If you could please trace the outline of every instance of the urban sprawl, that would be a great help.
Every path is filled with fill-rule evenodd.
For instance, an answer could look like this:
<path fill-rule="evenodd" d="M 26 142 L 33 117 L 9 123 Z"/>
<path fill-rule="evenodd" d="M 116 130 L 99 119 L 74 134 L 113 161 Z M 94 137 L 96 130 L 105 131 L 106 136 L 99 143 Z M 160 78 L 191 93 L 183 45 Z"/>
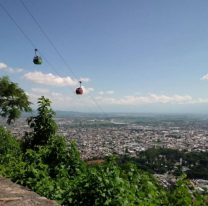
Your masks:
<path fill-rule="evenodd" d="M 125 117 L 123 121 L 118 121 L 116 118 L 108 120 L 95 120 L 89 117 L 81 118 L 55 118 L 58 128 L 57 135 L 61 135 L 65 137 L 68 142 L 73 139 L 76 143 L 83 159 L 89 159 L 95 157 L 100 157 L 112 155 L 123 155 L 128 153 L 129 156 L 136 156 L 140 151 L 144 151 L 149 148 L 166 148 L 191 151 L 200 151 L 204 152 L 208 150 L 208 122 L 206 118 L 202 118 L 194 121 L 192 120 L 184 119 L 182 124 L 177 122 L 178 121 L 171 122 L 171 120 L 167 121 L 163 121 L 156 123 L 135 123 L 132 119 L 131 123 L 125 122 Z M 11 130 L 12 134 L 19 138 L 23 136 L 26 131 L 29 132 L 30 130 L 25 118 L 21 118 L 10 126 L 6 125 L 5 121 L 1 120 L 1 124 L 6 128 Z"/>
<path fill-rule="evenodd" d="M 167 148 L 187 151 L 188 152 L 194 151 L 199 152 L 204 152 L 208 151 L 208 117 L 202 116 L 188 116 L 182 117 L 170 116 L 143 116 L 145 117 L 115 115 L 107 119 L 101 117 L 97 119 L 95 119 L 89 116 L 80 116 L 66 117 L 66 115 L 63 117 L 58 117 L 54 118 L 58 127 L 57 135 L 61 135 L 65 137 L 68 143 L 74 139 L 76 143 L 81 156 L 85 160 L 94 159 L 112 155 L 120 156 L 125 155 L 132 157 L 138 156 L 141 151 L 145 151 L 149 148 Z M 5 120 L 1 119 L 0 122 L 2 126 L 11 131 L 11 133 L 19 139 L 23 137 L 25 132 L 31 131 L 27 123 L 26 118 L 20 118 L 12 125 L 8 126 Z M 170 181 L 170 176 L 155 174 L 155 175 L 166 188 L 171 184 Z M 208 187 L 208 180 L 193 180 L 192 183 L 196 185 L 196 181 L 203 182 L 204 187 Z"/>

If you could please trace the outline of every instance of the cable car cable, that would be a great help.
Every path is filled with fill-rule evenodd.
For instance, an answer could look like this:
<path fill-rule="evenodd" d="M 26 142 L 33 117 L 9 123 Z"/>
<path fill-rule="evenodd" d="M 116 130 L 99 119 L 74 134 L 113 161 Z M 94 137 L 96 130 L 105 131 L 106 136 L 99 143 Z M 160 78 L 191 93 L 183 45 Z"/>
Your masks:
<path fill-rule="evenodd" d="M 12 17 L 3 6 L 0 2 L 0 5 L 6 13 L 15 24 L 24 35 L 34 48 L 36 49 L 36 47 L 33 43 L 21 28 Z M 56 70 L 49 62 L 40 52 L 39 50 L 39 52 L 43 58 L 51 67 L 58 75 L 66 84 L 67 85 L 68 85 L 70 89 L 74 92 L 74 91 L 71 87 L 59 74 Z M 82 102 L 88 109 L 93 115 L 95 118 L 96 119 L 100 119 L 96 117 L 96 116 L 92 111 L 80 97 L 78 96 Z M 79 132 L 77 131 L 74 135 L 76 136 Z M 103 113 L 107 116 L 104 112 Z M 94 126 L 97 127 L 97 125 Z"/>
<path fill-rule="evenodd" d="M 0 2 L 0 5 L 10 18 L 20 30 L 28 40 L 35 49 L 36 47 L 33 43 L 21 28 L 12 17 L 3 6 Z M 39 52 L 44 59 L 51 67 L 58 75 L 66 84 L 66 86 L 67 84 L 74 93 L 74 91 L 71 87 L 60 75 L 56 70 L 49 62 L 40 52 L 39 50 Z M 96 117 L 96 116 L 92 111 L 86 104 L 79 96 L 77 96 L 84 104 L 92 114 Z"/>
<path fill-rule="evenodd" d="M 20 0 L 23 5 L 33 19 L 40 29 L 51 44 L 56 51 L 60 57 L 64 62 L 69 69 L 77 80 L 78 80 L 78 79 L 74 72 L 73 71 L 64 59 L 60 53 L 52 42 L 44 31 L 40 25 L 34 17 L 27 7 L 23 2 L 24 1 Z M 108 116 L 103 110 L 100 106 L 90 94 L 89 95 L 94 102 L 99 108 L 106 117 L 108 117 Z"/>
<path fill-rule="evenodd" d="M 23 5 L 33 19 L 44 34 L 45 36 L 48 40 L 59 55 L 60 57 L 68 67 L 77 80 L 79 79 L 71 69 L 68 65 L 67 63 L 59 52 L 56 48 L 55 46 L 49 38 L 42 28 L 36 20 L 32 14 L 27 7 L 23 2 L 24 1 L 20 0 Z"/>
<path fill-rule="evenodd" d="M 35 48 L 36 48 L 34 44 L 32 42 L 27 36 L 24 32 L 15 21 L 12 17 L 3 6 L 0 2 L 0 5 L 10 18 L 20 30 L 28 40 L 33 46 Z"/>
<path fill-rule="evenodd" d="M 56 69 L 55 71 L 55 69 L 45 57 L 39 52 L 43 58 L 51 67 L 52 69 L 53 67 L 53 69 L 57 74 L 69 87 L 72 91 L 74 94 L 74 91 L 71 87 L 60 75 L 57 71 Z M 95 116 L 94 112 L 92 112 L 92 111 L 81 98 L 82 97 L 77 96 L 88 109 L 96 118 L 96 114 Z"/>

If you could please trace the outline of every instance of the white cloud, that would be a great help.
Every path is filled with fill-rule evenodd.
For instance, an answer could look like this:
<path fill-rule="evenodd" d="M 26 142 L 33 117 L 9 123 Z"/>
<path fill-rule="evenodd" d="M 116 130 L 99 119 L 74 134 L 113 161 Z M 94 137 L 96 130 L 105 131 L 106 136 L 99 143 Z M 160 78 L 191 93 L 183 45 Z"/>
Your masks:
<path fill-rule="evenodd" d="M 208 80 L 208 74 L 207 74 L 200 79 L 201 80 Z"/>
<path fill-rule="evenodd" d="M 108 91 L 105 93 L 110 94 L 114 94 L 114 91 Z"/>
<path fill-rule="evenodd" d="M 193 99 L 188 95 L 182 96 L 176 95 L 172 96 L 160 95 L 150 94 L 150 98 L 149 99 L 154 102 L 167 103 L 180 103 L 189 102 Z"/>
<path fill-rule="evenodd" d="M 126 96 L 122 98 L 118 99 L 114 98 L 106 98 L 101 96 L 97 96 L 96 99 L 99 100 L 100 103 L 105 104 L 127 105 L 135 105 L 144 104 L 163 103 L 168 103 L 181 104 L 185 104 L 189 103 L 192 104 L 193 102 L 191 97 L 187 95 L 183 96 L 176 95 L 172 96 L 171 96 L 151 94 L 147 96 L 134 97 L 136 96 Z"/>
<path fill-rule="evenodd" d="M 48 93 L 50 91 L 48 89 L 40 88 L 33 88 L 31 89 L 33 92 L 42 93 Z"/>
<path fill-rule="evenodd" d="M 208 103 L 208 99 L 206 99 L 198 98 L 200 99 L 196 102 L 199 103 Z"/>
<path fill-rule="evenodd" d="M 198 100 L 194 100 L 189 103 L 193 104 L 199 104 L 208 103 L 208 98 L 206 99 L 199 98 Z"/>
<path fill-rule="evenodd" d="M 23 69 L 16 69 L 17 72 L 20 73 L 18 72 L 23 72 L 25 70 Z"/>
<path fill-rule="evenodd" d="M 97 94 L 103 95 L 104 93 L 105 92 L 100 92 Z"/>
<path fill-rule="evenodd" d="M 0 63 L 0 69 L 4 69 L 6 71 L 10 73 L 19 73 L 24 71 L 24 69 L 14 69 L 1 62 Z"/>
<path fill-rule="evenodd" d="M 56 93 L 52 92 L 52 93 L 45 94 L 44 96 L 45 98 L 49 98 L 50 101 L 55 104 L 57 103 L 61 103 L 58 105 L 61 107 L 62 104 L 66 103 L 66 101 L 73 99 L 69 96 L 64 95 L 60 93 Z M 40 95 L 35 94 L 31 93 L 25 93 L 29 96 L 30 100 L 31 101 L 35 104 L 37 104 L 38 98 L 40 98 Z"/>
<path fill-rule="evenodd" d="M 0 69 L 3 69 L 9 67 L 5 64 L 0 62 Z"/>
<path fill-rule="evenodd" d="M 95 91 L 94 90 L 93 88 L 86 88 L 83 86 L 82 85 L 83 93 L 83 94 L 87 94 L 91 92 L 91 91 Z"/>
<path fill-rule="evenodd" d="M 54 76 L 54 75 L 50 73 L 48 74 L 44 74 L 41 72 L 36 71 L 34 72 L 29 72 L 22 77 L 33 82 L 41 84 L 57 86 L 74 86 L 78 84 L 78 81 L 76 80 L 71 79 L 69 76 L 64 78 L 62 78 L 59 76 Z"/>
<path fill-rule="evenodd" d="M 195 100 L 194 100 L 188 95 L 180 96 L 182 95 L 174 95 L 172 96 L 164 95 L 148 94 L 150 95 L 137 97 L 133 96 L 125 96 L 121 98 L 110 98 L 102 96 L 102 95 L 94 97 L 96 101 L 101 107 L 106 106 L 115 106 L 119 105 L 130 106 L 137 105 L 137 106 L 141 105 L 162 104 L 173 104 L 177 105 L 181 104 L 185 105 L 202 104 L 208 104 L 208 98 L 206 99 L 199 98 Z M 64 110 L 73 110 L 73 109 L 77 110 L 77 108 L 85 108 L 86 110 L 84 103 L 83 105 L 83 101 L 86 105 L 90 107 L 95 106 L 95 103 L 89 95 L 83 95 L 82 98 L 82 102 L 78 97 L 77 99 L 75 94 L 67 95 L 61 93 L 53 92 L 49 93 L 49 92 L 43 95 L 53 103 L 51 105 L 53 109 Z M 37 105 L 37 101 L 40 96 L 40 95 L 33 93 L 27 93 L 34 105 Z M 85 88 L 85 94 L 90 91 L 93 91 L 93 88 Z"/>
<path fill-rule="evenodd" d="M 85 82 L 89 82 L 91 80 L 88 78 L 80 78 L 80 81 Z"/>

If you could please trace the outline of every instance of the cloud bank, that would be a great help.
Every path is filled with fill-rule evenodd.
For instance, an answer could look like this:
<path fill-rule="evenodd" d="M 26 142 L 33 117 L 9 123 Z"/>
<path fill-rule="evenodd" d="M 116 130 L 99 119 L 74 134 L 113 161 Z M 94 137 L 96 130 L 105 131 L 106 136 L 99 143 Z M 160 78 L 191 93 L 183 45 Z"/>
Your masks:
<path fill-rule="evenodd" d="M 164 95 L 148 94 L 150 95 L 137 97 L 133 96 L 125 96 L 121 98 L 112 98 L 100 96 L 95 97 L 96 102 L 101 106 L 109 106 L 118 105 L 135 106 L 153 104 L 170 104 L 181 105 L 179 104 L 187 105 L 200 104 L 204 103 L 208 103 L 208 98 L 206 99 L 198 98 L 200 99 L 193 100 L 191 96 L 187 95 L 182 96 L 180 95 L 174 95 L 172 96 Z M 72 95 L 68 95 L 68 96 L 61 93 L 50 92 L 52 93 L 47 93 L 45 96 L 51 100 L 54 106 L 55 104 L 56 108 L 68 109 L 66 108 L 68 107 L 75 106 L 84 107 L 84 104 Z M 87 95 L 87 96 L 82 95 L 82 101 L 83 101 L 89 106 L 94 106 L 95 102 Z M 29 94 L 28 94 L 32 101 L 32 102 L 36 104 L 38 96 L 39 95 L 31 93 Z M 92 91 L 93 91 L 92 87 L 84 90 L 86 93 Z"/>
<path fill-rule="evenodd" d="M 24 71 L 24 69 L 14 69 L 8 66 L 4 63 L 0 62 L 0 71 L 2 69 L 10 73 L 19 73 Z"/>
<path fill-rule="evenodd" d="M 56 76 L 50 73 L 48 74 L 44 74 L 41 72 L 36 71 L 34 72 L 30 72 L 24 75 L 23 78 L 30 81 L 41 84 L 56 86 L 74 86 L 78 84 L 78 82 L 77 80 L 73 80 L 72 78 L 68 76 L 69 77 L 61 78 L 60 76 Z"/>
<path fill-rule="evenodd" d="M 110 94 L 114 94 L 116 92 L 112 91 L 108 91 L 105 93 Z"/>
<path fill-rule="evenodd" d="M 94 89 L 92 88 L 86 88 L 83 86 L 82 85 L 83 93 L 84 94 L 88 94 L 92 91 L 94 91 Z"/>
<path fill-rule="evenodd" d="M 208 74 L 207 74 L 200 79 L 201 80 L 208 80 Z"/>
<path fill-rule="evenodd" d="M 70 77 L 69 76 L 64 78 L 65 77 L 56 76 L 50 73 L 46 74 L 41 73 L 43 72 L 36 71 L 35 72 L 31 72 L 27 73 L 23 76 L 24 79 L 40 84 L 56 86 L 61 86 L 59 87 L 66 86 L 74 86 L 78 85 L 79 81 L 77 79 L 73 79 Z M 85 82 L 89 82 L 91 80 L 88 78 L 80 78 L 81 81 Z"/>
<path fill-rule="evenodd" d="M 89 82 L 91 80 L 88 78 L 80 78 L 80 81 L 85 82 Z"/>

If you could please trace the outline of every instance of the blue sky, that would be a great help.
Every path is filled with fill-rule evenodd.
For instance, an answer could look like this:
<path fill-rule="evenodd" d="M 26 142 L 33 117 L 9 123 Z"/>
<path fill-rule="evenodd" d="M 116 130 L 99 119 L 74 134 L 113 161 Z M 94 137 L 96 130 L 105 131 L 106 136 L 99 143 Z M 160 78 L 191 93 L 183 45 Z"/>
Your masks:
<path fill-rule="evenodd" d="M 41 0 L 22 1 L 34 17 L 66 62 L 68 66 L 63 61 L 20 1 L 12 1 L 0 0 L 1 4 L 11 16 L 30 40 L 26 38 L 0 5 L 0 76 L 8 75 L 12 81 L 18 83 L 27 93 L 34 104 L 32 108 L 36 108 L 37 98 L 43 95 L 51 99 L 53 110 L 82 111 L 89 112 L 88 108 L 94 112 L 101 112 L 97 104 L 106 112 L 136 112 L 181 113 L 208 113 L 208 13 L 208 0 L 177 0 L 173 1 L 169 0 L 101 0 L 97 1 L 93 0 L 64 0 L 60 1 L 54 0 L 39 1 Z M 34 49 L 33 43 L 43 56 L 43 65 L 33 65 Z M 81 97 L 77 97 L 74 92 L 81 78 L 83 82 L 84 93 Z"/>

